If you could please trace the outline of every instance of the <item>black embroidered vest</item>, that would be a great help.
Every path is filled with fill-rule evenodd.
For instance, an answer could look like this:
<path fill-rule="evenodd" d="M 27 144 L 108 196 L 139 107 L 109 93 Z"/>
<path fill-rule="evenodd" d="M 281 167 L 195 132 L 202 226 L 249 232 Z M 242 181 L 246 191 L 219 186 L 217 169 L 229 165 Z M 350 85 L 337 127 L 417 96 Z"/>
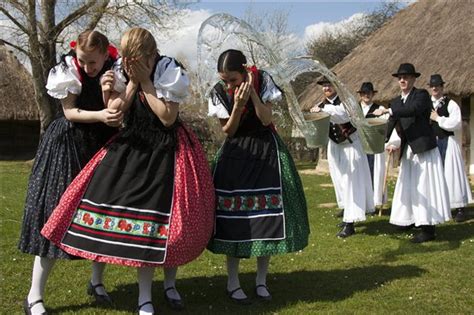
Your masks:
<path fill-rule="evenodd" d="M 342 124 L 337 124 L 330 122 L 329 134 L 329 138 L 336 143 L 341 143 L 347 140 L 351 143 L 350 135 L 354 133 L 357 129 L 349 122 Z M 338 95 L 332 103 L 325 98 L 318 106 L 323 109 L 326 104 L 341 106 L 341 102 Z"/>
<path fill-rule="evenodd" d="M 436 121 L 431 121 L 432 123 L 432 127 L 436 137 L 439 138 L 447 138 L 445 137 L 453 136 L 455 134 L 453 132 L 442 129 Z M 449 97 L 445 96 L 441 102 L 442 105 L 436 109 L 437 114 L 440 116 L 445 117 L 449 117 L 448 106 L 450 99 Z"/>
<path fill-rule="evenodd" d="M 376 118 L 379 116 L 375 116 L 373 113 L 374 111 L 380 107 L 380 105 L 374 103 L 370 106 L 369 110 L 365 116 L 365 118 Z"/>

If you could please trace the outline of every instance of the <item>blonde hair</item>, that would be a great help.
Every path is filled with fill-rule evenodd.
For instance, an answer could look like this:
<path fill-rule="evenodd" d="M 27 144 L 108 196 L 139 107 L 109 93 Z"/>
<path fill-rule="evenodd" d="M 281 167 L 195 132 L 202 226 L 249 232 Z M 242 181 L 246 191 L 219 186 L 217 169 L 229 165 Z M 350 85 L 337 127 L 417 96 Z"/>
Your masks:
<path fill-rule="evenodd" d="M 97 31 L 91 30 L 87 30 L 81 33 L 80 33 L 77 39 L 77 47 L 81 49 L 82 51 L 87 52 L 91 52 L 97 49 L 102 53 L 106 53 L 109 45 L 109 42 L 106 36 L 101 33 Z"/>
<path fill-rule="evenodd" d="M 121 40 L 121 56 L 128 58 L 134 58 L 147 57 L 158 52 L 156 41 L 151 33 L 145 29 L 136 27 L 138 28 L 133 28 L 126 31 Z"/>

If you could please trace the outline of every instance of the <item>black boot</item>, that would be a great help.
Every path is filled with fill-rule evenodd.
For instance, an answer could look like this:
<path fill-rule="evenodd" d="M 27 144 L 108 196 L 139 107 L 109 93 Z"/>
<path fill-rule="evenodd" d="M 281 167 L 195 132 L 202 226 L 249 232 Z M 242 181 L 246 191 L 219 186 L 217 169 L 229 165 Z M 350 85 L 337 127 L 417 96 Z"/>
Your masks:
<path fill-rule="evenodd" d="M 414 243 L 421 243 L 433 240 L 435 239 L 435 226 L 433 225 L 422 225 L 421 228 L 421 232 L 414 236 L 411 240 Z"/>
<path fill-rule="evenodd" d="M 454 219 L 457 223 L 463 222 L 467 220 L 467 217 L 464 209 L 463 208 L 459 208 L 456 210 L 458 210 L 456 215 Z"/>
<path fill-rule="evenodd" d="M 396 226 L 396 229 L 399 231 L 408 231 L 414 228 L 415 228 L 415 224 L 410 224 L 412 225 L 404 226 Z"/>
<path fill-rule="evenodd" d="M 345 223 L 345 224 L 341 231 L 336 234 L 337 237 L 345 238 L 350 236 L 354 234 L 355 234 L 354 225 L 354 223 Z"/>

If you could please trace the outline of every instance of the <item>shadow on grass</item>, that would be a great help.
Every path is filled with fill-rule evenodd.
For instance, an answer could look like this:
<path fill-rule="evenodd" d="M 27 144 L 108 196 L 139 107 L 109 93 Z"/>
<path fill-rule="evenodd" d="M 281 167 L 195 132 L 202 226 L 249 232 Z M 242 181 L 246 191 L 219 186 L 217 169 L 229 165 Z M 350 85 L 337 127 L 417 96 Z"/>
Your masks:
<path fill-rule="evenodd" d="M 470 220 L 462 223 L 453 223 L 436 225 L 436 240 L 422 244 L 411 244 L 409 235 L 419 233 L 420 229 L 412 229 L 408 231 L 399 231 L 396 226 L 390 224 L 384 220 L 377 221 L 373 221 L 357 223 L 357 231 L 362 234 L 375 236 L 383 234 L 388 234 L 390 238 L 399 240 L 399 245 L 397 249 L 383 253 L 384 261 L 396 261 L 398 256 L 422 253 L 430 253 L 439 251 L 454 250 L 458 249 L 463 242 L 474 237 L 474 221 Z M 472 209 L 471 207 L 468 219 L 472 218 Z"/>
<path fill-rule="evenodd" d="M 321 271 L 309 271 L 303 270 L 290 273 L 270 273 L 267 283 L 274 299 L 269 303 L 261 302 L 255 299 L 254 290 L 255 273 L 241 273 L 240 278 L 242 287 L 252 300 L 252 307 L 236 305 L 225 295 L 226 276 L 199 277 L 177 280 L 178 288 L 186 303 L 185 313 L 201 314 L 208 313 L 246 313 L 259 314 L 271 312 L 277 312 L 281 309 L 298 303 L 327 302 L 336 302 L 349 298 L 359 292 L 375 290 L 381 286 L 396 280 L 421 277 L 425 273 L 424 269 L 411 265 L 391 266 L 376 265 L 355 268 Z M 109 293 L 115 302 L 115 309 L 122 311 L 134 311 L 137 299 L 138 289 L 136 283 L 120 286 Z M 161 281 L 154 281 L 153 294 L 156 313 L 174 313 L 165 305 Z M 75 312 L 86 312 L 85 308 L 90 308 L 91 304 L 82 304 L 49 309 L 50 313 Z M 97 309 L 92 312 L 103 312 Z"/>

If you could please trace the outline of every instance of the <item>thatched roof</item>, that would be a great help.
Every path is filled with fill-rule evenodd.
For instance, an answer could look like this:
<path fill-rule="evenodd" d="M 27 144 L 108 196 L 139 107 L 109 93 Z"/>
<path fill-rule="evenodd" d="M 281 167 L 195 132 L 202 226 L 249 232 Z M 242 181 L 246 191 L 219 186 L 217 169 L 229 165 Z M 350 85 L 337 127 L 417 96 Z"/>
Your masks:
<path fill-rule="evenodd" d="M 391 74 L 396 72 L 400 64 L 407 62 L 414 64 L 417 71 L 422 74 L 417 80 L 415 86 L 425 88 L 431 74 L 440 73 L 446 82 L 445 91 L 450 94 L 458 96 L 467 96 L 474 93 L 474 39 L 473 35 L 474 23 L 474 6 L 471 0 L 419 0 L 399 12 L 388 22 L 356 48 L 338 64 L 332 68 L 342 82 L 354 93 L 358 90 L 362 82 L 371 81 L 379 92 L 375 95 L 376 101 L 387 102 L 400 93 L 397 81 Z M 316 103 L 321 96 L 321 87 L 314 83 L 306 88 L 300 99 L 303 109 Z"/>
<path fill-rule="evenodd" d="M 13 53 L 6 48 L 6 46 L 0 43 L 0 120 L 38 120 L 39 118 L 38 112 L 34 97 L 34 89 L 31 75 L 17 59 Z"/>

